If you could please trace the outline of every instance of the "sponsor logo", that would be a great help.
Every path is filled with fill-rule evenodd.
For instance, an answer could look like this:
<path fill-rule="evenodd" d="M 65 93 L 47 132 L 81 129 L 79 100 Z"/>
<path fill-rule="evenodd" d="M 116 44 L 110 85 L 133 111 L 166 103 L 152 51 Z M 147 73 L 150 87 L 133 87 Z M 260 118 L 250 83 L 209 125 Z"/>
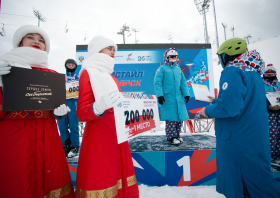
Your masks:
<path fill-rule="evenodd" d="M 133 53 L 129 54 L 128 55 L 127 61 L 133 61 L 135 60 L 131 58 L 132 54 Z"/>
<path fill-rule="evenodd" d="M 152 61 L 152 56 L 150 55 L 147 55 L 143 56 L 138 56 L 138 61 Z"/>

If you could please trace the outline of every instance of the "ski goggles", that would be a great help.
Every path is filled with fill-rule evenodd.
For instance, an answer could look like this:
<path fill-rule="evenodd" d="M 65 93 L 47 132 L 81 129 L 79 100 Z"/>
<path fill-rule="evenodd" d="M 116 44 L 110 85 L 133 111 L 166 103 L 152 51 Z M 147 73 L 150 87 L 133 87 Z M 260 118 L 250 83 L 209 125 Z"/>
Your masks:
<path fill-rule="evenodd" d="M 177 58 L 177 55 L 172 55 L 167 58 Z"/>

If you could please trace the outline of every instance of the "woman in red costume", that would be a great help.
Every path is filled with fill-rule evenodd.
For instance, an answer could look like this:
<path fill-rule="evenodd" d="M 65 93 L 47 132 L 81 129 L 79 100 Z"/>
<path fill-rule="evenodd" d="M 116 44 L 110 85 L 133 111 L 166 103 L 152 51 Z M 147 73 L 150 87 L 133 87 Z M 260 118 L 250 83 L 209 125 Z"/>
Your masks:
<path fill-rule="evenodd" d="M 0 197 L 41 198 L 72 198 L 74 193 L 68 166 L 60 139 L 55 118 L 64 118 L 67 113 L 67 106 L 64 104 L 52 111 L 41 110 L 33 111 L 2 111 L 2 91 L 10 87 L 3 87 L 2 82 L 2 76 L 10 73 L 11 66 L 50 72 L 56 72 L 48 68 L 48 55 L 50 48 L 50 41 L 46 32 L 40 28 L 35 26 L 27 25 L 19 28 L 15 33 L 13 39 L 13 44 L 14 48 L 9 52 L 0 58 L 0 86 L 1 90 L 0 97 L 0 148 L 1 152 L 0 175 L 1 184 L 0 185 Z"/>
<path fill-rule="evenodd" d="M 135 175 L 133 163 L 128 142 L 118 144 L 115 123 L 113 107 L 120 103 L 120 85 L 117 79 L 111 74 L 114 69 L 114 55 L 117 49 L 116 44 L 110 39 L 100 36 L 96 36 L 90 42 L 88 46 L 89 58 L 83 64 L 80 72 L 79 91 L 79 95 L 77 111 L 78 118 L 82 121 L 86 121 L 86 125 L 80 151 L 76 182 L 76 190 L 75 194 L 76 198 L 88 197 L 101 198 L 138 198 L 139 194 L 138 187 Z"/>

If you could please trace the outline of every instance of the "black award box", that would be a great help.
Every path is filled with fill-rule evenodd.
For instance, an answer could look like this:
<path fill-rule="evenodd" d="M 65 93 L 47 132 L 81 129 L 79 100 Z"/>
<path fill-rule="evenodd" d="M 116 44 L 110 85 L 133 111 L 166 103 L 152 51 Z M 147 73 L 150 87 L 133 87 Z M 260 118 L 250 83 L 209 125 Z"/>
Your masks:
<path fill-rule="evenodd" d="M 58 107 L 62 104 L 66 104 L 65 87 L 65 75 L 57 73 L 43 71 L 16 67 L 12 67 L 11 72 L 8 74 L 3 76 L 3 111 L 11 111 L 34 110 L 52 110 Z"/>

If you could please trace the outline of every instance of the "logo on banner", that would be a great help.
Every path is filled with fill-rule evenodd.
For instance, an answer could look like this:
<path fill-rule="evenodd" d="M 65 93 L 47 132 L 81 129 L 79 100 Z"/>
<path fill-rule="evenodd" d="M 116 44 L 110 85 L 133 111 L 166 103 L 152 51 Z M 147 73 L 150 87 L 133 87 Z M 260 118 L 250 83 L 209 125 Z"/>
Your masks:
<path fill-rule="evenodd" d="M 152 56 L 150 55 L 147 55 L 143 56 L 138 56 L 138 61 L 152 61 Z"/>
<path fill-rule="evenodd" d="M 79 56 L 78 58 L 80 62 L 83 62 L 84 58 L 84 56 Z"/>
<path fill-rule="evenodd" d="M 129 54 L 128 55 L 127 61 L 133 61 L 135 60 L 131 58 L 132 54 L 133 53 Z"/>

